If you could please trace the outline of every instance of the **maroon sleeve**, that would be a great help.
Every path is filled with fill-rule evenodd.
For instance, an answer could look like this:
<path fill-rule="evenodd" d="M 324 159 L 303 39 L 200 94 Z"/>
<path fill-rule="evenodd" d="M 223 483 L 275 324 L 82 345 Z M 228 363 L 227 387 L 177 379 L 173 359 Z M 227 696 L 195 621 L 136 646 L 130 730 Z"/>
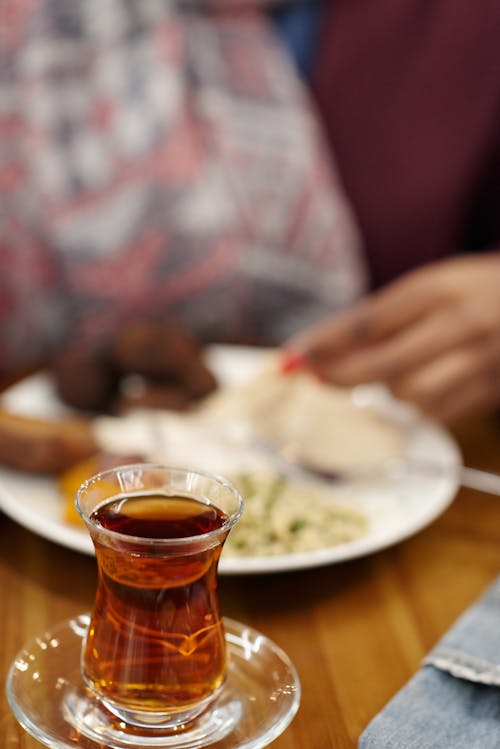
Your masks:
<path fill-rule="evenodd" d="M 500 241 L 498 222 L 500 194 L 498 180 L 491 172 L 500 139 L 500 5 L 497 0 L 487 0 L 476 6 L 467 0 L 443 0 L 438 2 L 367 0 L 337 0 L 328 5 L 314 77 L 314 92 L 346 187 L 364 235 L 374 287 L 382 284 L 412 267 L 473 247 L 484 249 Z"/>

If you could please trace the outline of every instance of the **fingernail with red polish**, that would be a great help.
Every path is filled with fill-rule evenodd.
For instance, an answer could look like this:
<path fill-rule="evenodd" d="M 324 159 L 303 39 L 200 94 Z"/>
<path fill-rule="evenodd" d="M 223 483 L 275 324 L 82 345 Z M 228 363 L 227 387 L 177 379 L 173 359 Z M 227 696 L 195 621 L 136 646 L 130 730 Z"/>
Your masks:
<path fill-rule="evenodd" d="M 307 360 L 303 353 L 295 351 L 285 351 L 280 363 L 280 369 L 281 373 L 286 374 L 294 372 L 305 367 Z"/>

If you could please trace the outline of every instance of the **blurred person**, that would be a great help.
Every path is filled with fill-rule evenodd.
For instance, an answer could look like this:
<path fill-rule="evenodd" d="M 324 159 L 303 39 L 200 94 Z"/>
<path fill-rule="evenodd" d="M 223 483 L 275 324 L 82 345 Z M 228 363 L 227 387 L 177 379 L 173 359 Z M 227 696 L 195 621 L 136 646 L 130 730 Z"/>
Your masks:
<path fill-rule="evenodd" d="M 105 347 L 134 320 L 174 318 L 200 340 L 279 343 L 292 333 L 359 296 L 365 285 L 358 231 L 304 88 L 266 16 L 253 4 L 233 13 L 239 2 L 140 0 L 2 0 L 0 32 L 0 263 L 0 371 L 36 361 L 67 346 Z"/>
<path fill-rule="evenodd" d="M 462 412 L 494 405 L 500 397 L 494 381 L 500 314 L 494 302 L 500 271 L 496 254 L 432 263 L 470 249 L 488 249 L 498 241 L 498 113 L 500 103 L 497 44 L 499 5 L 488 0 L 479 14 L 464 1 L 3 0 L 0 26 L 0 369 L 36 360 L 75 342 L 101 348 L 131 320 L 174 316 L 199 339 L 286 345 L 288 368 L 305 359 L 329 379 L 349 385 L 361 381 L 385 379 L 396 392 L 428 408 L 455 394 L 457 384 L 481 383 L 481 395 L 467 395 L 461 388 Z M 465 323 L 450 337 L 442 310 Z M 478 298 L 489 301 L 487 314 L 467 314 Z M 368 289 L 381 289 L 352 306 Z M 456 360 L 465 348 L 469 366 Z"/>
<path fill-rule="evenodd" d="M 309 61 L 305 68 L 347 193 L 353 205 L 363 239 L 372 292 L 359 302 L 287 343 L 286 369 L 308 362 L 325 379 L 347 386 L 373 381 L 387 382 L 396 395 L 413 401 L 435 417 L 449 422 L 500 404 L 500 55 L 497 40 L 500 29 L 500 5 L 493 0 L 482 3 L 479 12 L 465 0 L 443 0 L 424 3 L 413 0 L 391 3 L 386 0 L 337 0 L 324 3 L 314 55 L 304 53 L 307 34 L 302 37 L 302 58 Z"/>

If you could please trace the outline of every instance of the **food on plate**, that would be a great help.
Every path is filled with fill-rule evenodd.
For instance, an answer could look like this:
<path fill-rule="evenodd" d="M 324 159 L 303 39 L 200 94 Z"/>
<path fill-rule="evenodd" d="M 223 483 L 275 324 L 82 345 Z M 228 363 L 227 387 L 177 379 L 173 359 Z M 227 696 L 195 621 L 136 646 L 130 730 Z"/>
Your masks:
<path fill-rule="evenodd" d="M 148 388 L 176 388 L 168 358 L 171 353 L 160 348 L 159 330 L 138 326 L 112 351 L 113 365 L 122 372 L 122 395 L 140 407 L 123 416 L 95 415 L 90 419 L 73 418 L 53 421 L 36 420 L 5 414 L 0 423 L 0 460 L 15 468 L 58 474 L 57 483 L 66 522 L 82 523 L 74 508 L 74 495 L 81 483 L 91 476 L 114 465 L 144 461 L 189 465 L 228 476 L 241 490 L 246 503 L 242 518 L 230 534 L 224 553 L 229 556 L 262 556 L 304 552 L 350 542 L 368 532 L 369 521 L 356 502 L 354 489 L 334 486 L 315 480 L 303 481 L 275 458 L 278 453 L 289 455 L 293 447 L 294 457 L 320 469 L 334 471 L 366 469 L 404 454 L 407 431 L 376 408 L 358 406 L 349 391 L 323 383 L 309 373 L 280 374 L 271 351 L 260 374 L 241 384 L 228 385 L 212 391 L 213 383 L 194 362 L 188 363 L 189 344 L 182 343 L 185 368 L 182 376 L 200 375 L 197 392 L 210 391 L 208 395 L 193 402 L 194 385 L 188 398 L 189 408 L 181 413 L 164 400 L 168 407 L 149 411 Z M 163 382 L 155 377 L 161 370 L 171 372 Z M 142 359 L 144 367 L 133 365 Z"/>
<path fill-rule="evenodd" d="M 55 474 L 95 453 L 98 448 L 93 432 L 91 422 L 85 418 L 72 417 L 52 420 L 29 418 L 0 409 L 0 463 L 19 470 L 34 473 Z"/>
<path fill-rule="evenodd" d="M 235 433 L 239 430 L 248 443 L 275 449 L 292 458 L 324 471 L 351 471 L 372 469 L 391 459 L 401 457 L 405 446 L 405 432 L 401 425 L 373 407 L 356 405 L 351 391 L 322 382 L 308 372 L 283 375 L 271 367 L 254 378 L 243 384 L 220 389 L 202 402 L 197 411 L 199 419 L 208 423 L 228 425 Z"/>
<path fill-rule="evenodd" d="M 120 408 L 141 407 L 147 406 L 174 409 L 181 409 L 214 390 L 217 384 L 213 374 L 204 363 L 202 350 L 191 336 L 174 321 L 158 321 L 144 320 L 134 322 L 98 349 L 93 349 L 84 344 L 74 343 L 55 358 L 52 369 L 57 393 L 66 404 L 79 408 L 98 412 L 115 411 Z M 140 397 L 136 388 L 132 393 L 127 387 L 128 377 L 132 374 L 141 379 Z"/>
<path fill-rule="evenodd" d="M 238 489 L 244 498 L 244 511 L 239 521 L 232 530 L 226 542 L 223 555 L 233 557 L 266 556 L 310 551 L 334 546 L 352 541 L 366 534 L 369 528 L 368 517 L 352 501 L 354 497 L 317 484 L 300 482 L 286 478 L 270 468 L 266 471 L 241 473 L 229 477 L 231 481 Z M 124 456 L 100 453 L 66 470 L 58 477 L 57 486 L 63 500 L 63 516 L 65 521 L 72 524 L 84 525 L 74 506 L 74 497 L 80 485 L 94 474 L 125 463 L 139 462 L 142 458 L 137 455 Z"/>
<path fill-rule="evenodd" d="M 78 409 L 98 412 L 107 410 L 118 389 L 119 373 L 102 354 L 82 345 L 74 345 L 55 357 L 52 363 L 52 372 L 56 391 L 63 402 Z"/>
<path fill-rule="evenodd" d="M 102 447 L 107 450 L 139 449 L 146 444 L 148 457 L 157 462 L 192 463 L 203 469 L 226 474 L 249 463 L 252 469 L 270 462 L 283 469 L 285 461 L 301 463 L 324 472 L 341 473 L 369 472 L 380 467 L 385 461 L 402 458 L 406 449 L 409 432 L 401 422 L 389 417 L 374 407 L 359 407 L 349 391 L 320 382 L 311 374 L 282 375 L 271 369 L 246 382 L 222 387 L 186 411 L 177 414 L 164 409 L 149 413 L 137 411 L 123 418 L 123 427 L 118 420 L 103 417 L 95 421 L 95 428 Z"/>
<path fill-rule="evenodd" d="M 193 338 L 187 332 L 174 322 L 138 322 L 128 327 L 111 345 L 109 351 L 109 358 L 121 373 L 134 372 L 157 381 L 169 381 L 185 388 L 188 393 L 197 398 L 206 395 L 216 388 L 216 379 L 204 363 L 201 349 Z"/>
<path fill-rule="evenodd" d="M 231 480 L 244 497 L 244 513 L 229 535 L 224 550 L 225 557 L 271 556 L 282 554 L 306 552 L 350 542 L 366 534 L 369 528 L 368 517 L 342 494 L 337 495 L 333 489 L 310 483 L 301 483 L 284 477 L 276 472 L 270 471 L 264 473 L 248 473 L 232 476 Z"/>
<path fill-rule="evenodd" d="M 83 526 L 83 522 L 76 509 L 74 502 L 75 495 L 82 483 L 96 474 L 122 465 L 141 462 L 144 460 L 144 456 L 134 454 L 126 455 L 121 455 L 99 452 L 69 467 L 57 477 L 57 487 L 63 499 L 63 517 L 66 522 Z"/>
<path fill-rule="evenodd" d="M 192 403 L 192 396 L 184 389 L 174 384 L 146 381 L 143 377 L 135 375 L 124 377 L 120 385 L 120 392 L 114 399 L 111 410 L 116 414 L 124 414 L 135 409 L 158 409 L 177 412 L 187 410 Z"/>

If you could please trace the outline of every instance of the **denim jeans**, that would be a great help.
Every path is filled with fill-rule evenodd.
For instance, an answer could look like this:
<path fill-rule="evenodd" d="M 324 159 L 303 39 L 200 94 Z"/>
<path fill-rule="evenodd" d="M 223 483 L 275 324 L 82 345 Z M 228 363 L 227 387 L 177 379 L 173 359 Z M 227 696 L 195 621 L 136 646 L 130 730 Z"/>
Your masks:
<path fill-rule="evenodd" d="M 371 722 L 360 737 L 358 749 L 500 749 L 500 576 L 482 598 L 461 616 L 451 629 L 424 660 L 421 669 Z"/>

